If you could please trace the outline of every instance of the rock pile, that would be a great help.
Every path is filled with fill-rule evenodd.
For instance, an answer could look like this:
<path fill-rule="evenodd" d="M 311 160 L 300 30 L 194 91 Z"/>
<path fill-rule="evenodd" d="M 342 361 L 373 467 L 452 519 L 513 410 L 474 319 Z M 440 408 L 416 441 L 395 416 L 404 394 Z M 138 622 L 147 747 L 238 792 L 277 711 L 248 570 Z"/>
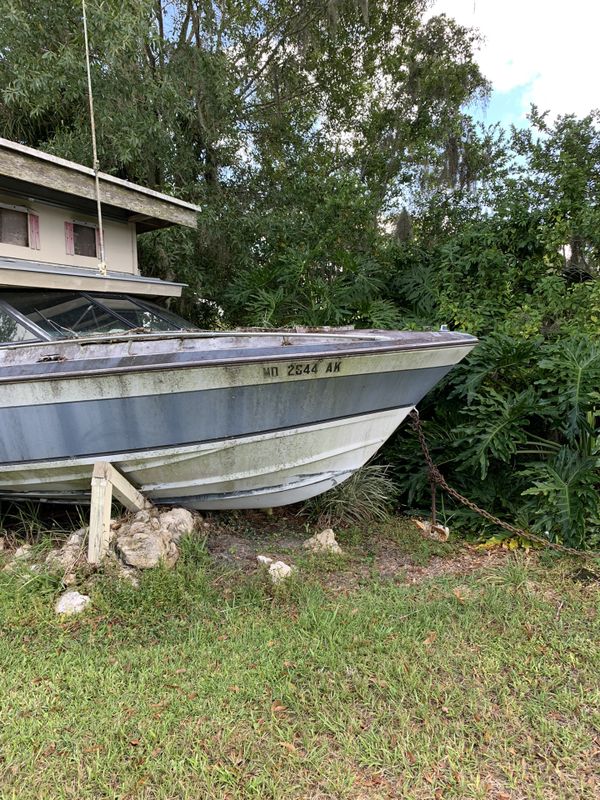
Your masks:
<path fill-rule="evenodd" d="M 121 524 L 116 531 L 115 550 L 126 565 L 140 569 L 147 569 L 155 567 L 162 563 L 167 566 L 173 566 L 179 558 L 178 544 L 183 534 L 194 531 L 195 521 L 190 511 L 182 508 L 176 508 L 161 513 L 159 509 L 144 510 L 136 513 L 131 521 Z"/>
<path fill-rule="evenodd" d="M 63 546 L 57 549 L 51 550 L 46 557 L 45 562 L 48 567 L 53 571 L 57 572 L 61 571 L 67 575 L 73 572 L 76 567 L 83 563 L 86 557 L 86 551 L 85 551 L 88 528 L 82 528 L 72 533 Z"/>
<path fill-rule="evenodd" d="M 131 517 L 111 522 L 111 546 L 104 563 L 105 569 L 121 579 L 126 580 L 134 586 L 138 586 L 138 570 L 149 569 L 162 564 L 171 568 L 179 558 L 179 544 L 183 535 L 194 531 L 199 518 L 186 509 L 176 508 L 165 510 L 152 508 L 137 513 Z M 25 569 L 31 572 L 40 572 L 45 569 L 60 575 L 63 587 L 73 586 L 81 576 L 81 568 L 90 569 L 87 563 L 87 550 L 88 528 L 81 528 L 70 535 L 63 545 L 48 552 L 46 556 L 36 560 L 33 548 L 27 543 L 14 551 L 3 569 L 8 572 Z M 82 612 L 91 602 L 89 597 L 71 589 L 60 596 L 55 607 L 56 614 L 73 614 Z M 0 549 L 4 549 L 4 538 L 0 542 Z"/>

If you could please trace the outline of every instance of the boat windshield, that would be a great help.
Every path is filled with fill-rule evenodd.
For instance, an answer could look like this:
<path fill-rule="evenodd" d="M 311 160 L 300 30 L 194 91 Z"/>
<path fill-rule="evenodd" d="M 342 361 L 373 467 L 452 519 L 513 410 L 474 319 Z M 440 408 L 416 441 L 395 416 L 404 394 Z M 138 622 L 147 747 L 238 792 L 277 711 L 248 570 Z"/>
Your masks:
<path fill-rule="evenodd" d="M 9 313 L 3 309 L 0 309 L 0 343 L 9 343 L 34 342 L 37 337 L 32 331 L 20 323 Z"/>
<path fill-rule="evenodd" d="M 159 332 L 189 330 L 193 327 L 182 318 L 152 303 L 135 299 L 124 295 L 98 295 L 80 292 L 51 290 L 5 290 L 0 295 L 4 308 L 26 326 L 30 324 L 32 330 L 39 329 L 52 339 L 76 338 L 101 334 L 120 334 L 135 330 L 142 332 Z M 36 338 L 34 333 L 30 338 Z"/>

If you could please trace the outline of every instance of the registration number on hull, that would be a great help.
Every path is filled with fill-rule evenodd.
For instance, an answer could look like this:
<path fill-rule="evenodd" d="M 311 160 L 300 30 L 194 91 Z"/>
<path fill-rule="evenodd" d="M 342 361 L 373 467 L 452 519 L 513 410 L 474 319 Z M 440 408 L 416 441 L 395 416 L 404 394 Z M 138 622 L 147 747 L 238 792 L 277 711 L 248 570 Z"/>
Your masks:
<path fill-rule="evenodd" d="M 277 378 L 318 375 L 331 375 L 341 373 L 341 368 L 342 362 L 339 360 L 321 361 L 295 362 L 283 365 L 269 365 L 262 368 L 264 378 Z"/>

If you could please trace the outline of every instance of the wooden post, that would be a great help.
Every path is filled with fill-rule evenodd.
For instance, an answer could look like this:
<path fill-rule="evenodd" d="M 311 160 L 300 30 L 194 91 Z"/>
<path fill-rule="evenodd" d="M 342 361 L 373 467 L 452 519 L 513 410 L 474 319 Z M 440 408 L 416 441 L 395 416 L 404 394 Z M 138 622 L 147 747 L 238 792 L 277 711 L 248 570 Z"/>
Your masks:
<path fill-rule="evenodd" d="M 88 562 L 95 564 L 99 564 L 108 549 L 110 538 L 111 509 L 113 492 L 117 500 L 129 510 L 138 511 L 152 507 L 152 503 L 145 498 L 135 487 L 108 462 L 95 462 L 91 482 L 91 496 L 90 521 L 88 547 Z"/>

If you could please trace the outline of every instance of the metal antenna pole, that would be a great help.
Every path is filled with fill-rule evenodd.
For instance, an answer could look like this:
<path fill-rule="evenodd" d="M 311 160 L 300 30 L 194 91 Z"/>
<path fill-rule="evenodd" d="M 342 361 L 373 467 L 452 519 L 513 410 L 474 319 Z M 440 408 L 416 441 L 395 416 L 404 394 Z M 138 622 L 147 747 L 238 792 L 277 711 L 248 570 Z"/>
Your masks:
<path fill-rule="evenodd" d="M 91 74 L 88 35 L 85 0 L 82 0 L 82 10 L 87 76 L 89 109 L 92 140 L 93 158 L 93 167 L 95 178 L 95 188 L 97 208 L 98 226 L 99 261 L 98 268 L 102 275 L 107 275 L 107 266 L 105 260 L 104 235 L 102 219 L 101 196 L 99 173 L 99 163 L 97 153 L 97 148 Z"/>

